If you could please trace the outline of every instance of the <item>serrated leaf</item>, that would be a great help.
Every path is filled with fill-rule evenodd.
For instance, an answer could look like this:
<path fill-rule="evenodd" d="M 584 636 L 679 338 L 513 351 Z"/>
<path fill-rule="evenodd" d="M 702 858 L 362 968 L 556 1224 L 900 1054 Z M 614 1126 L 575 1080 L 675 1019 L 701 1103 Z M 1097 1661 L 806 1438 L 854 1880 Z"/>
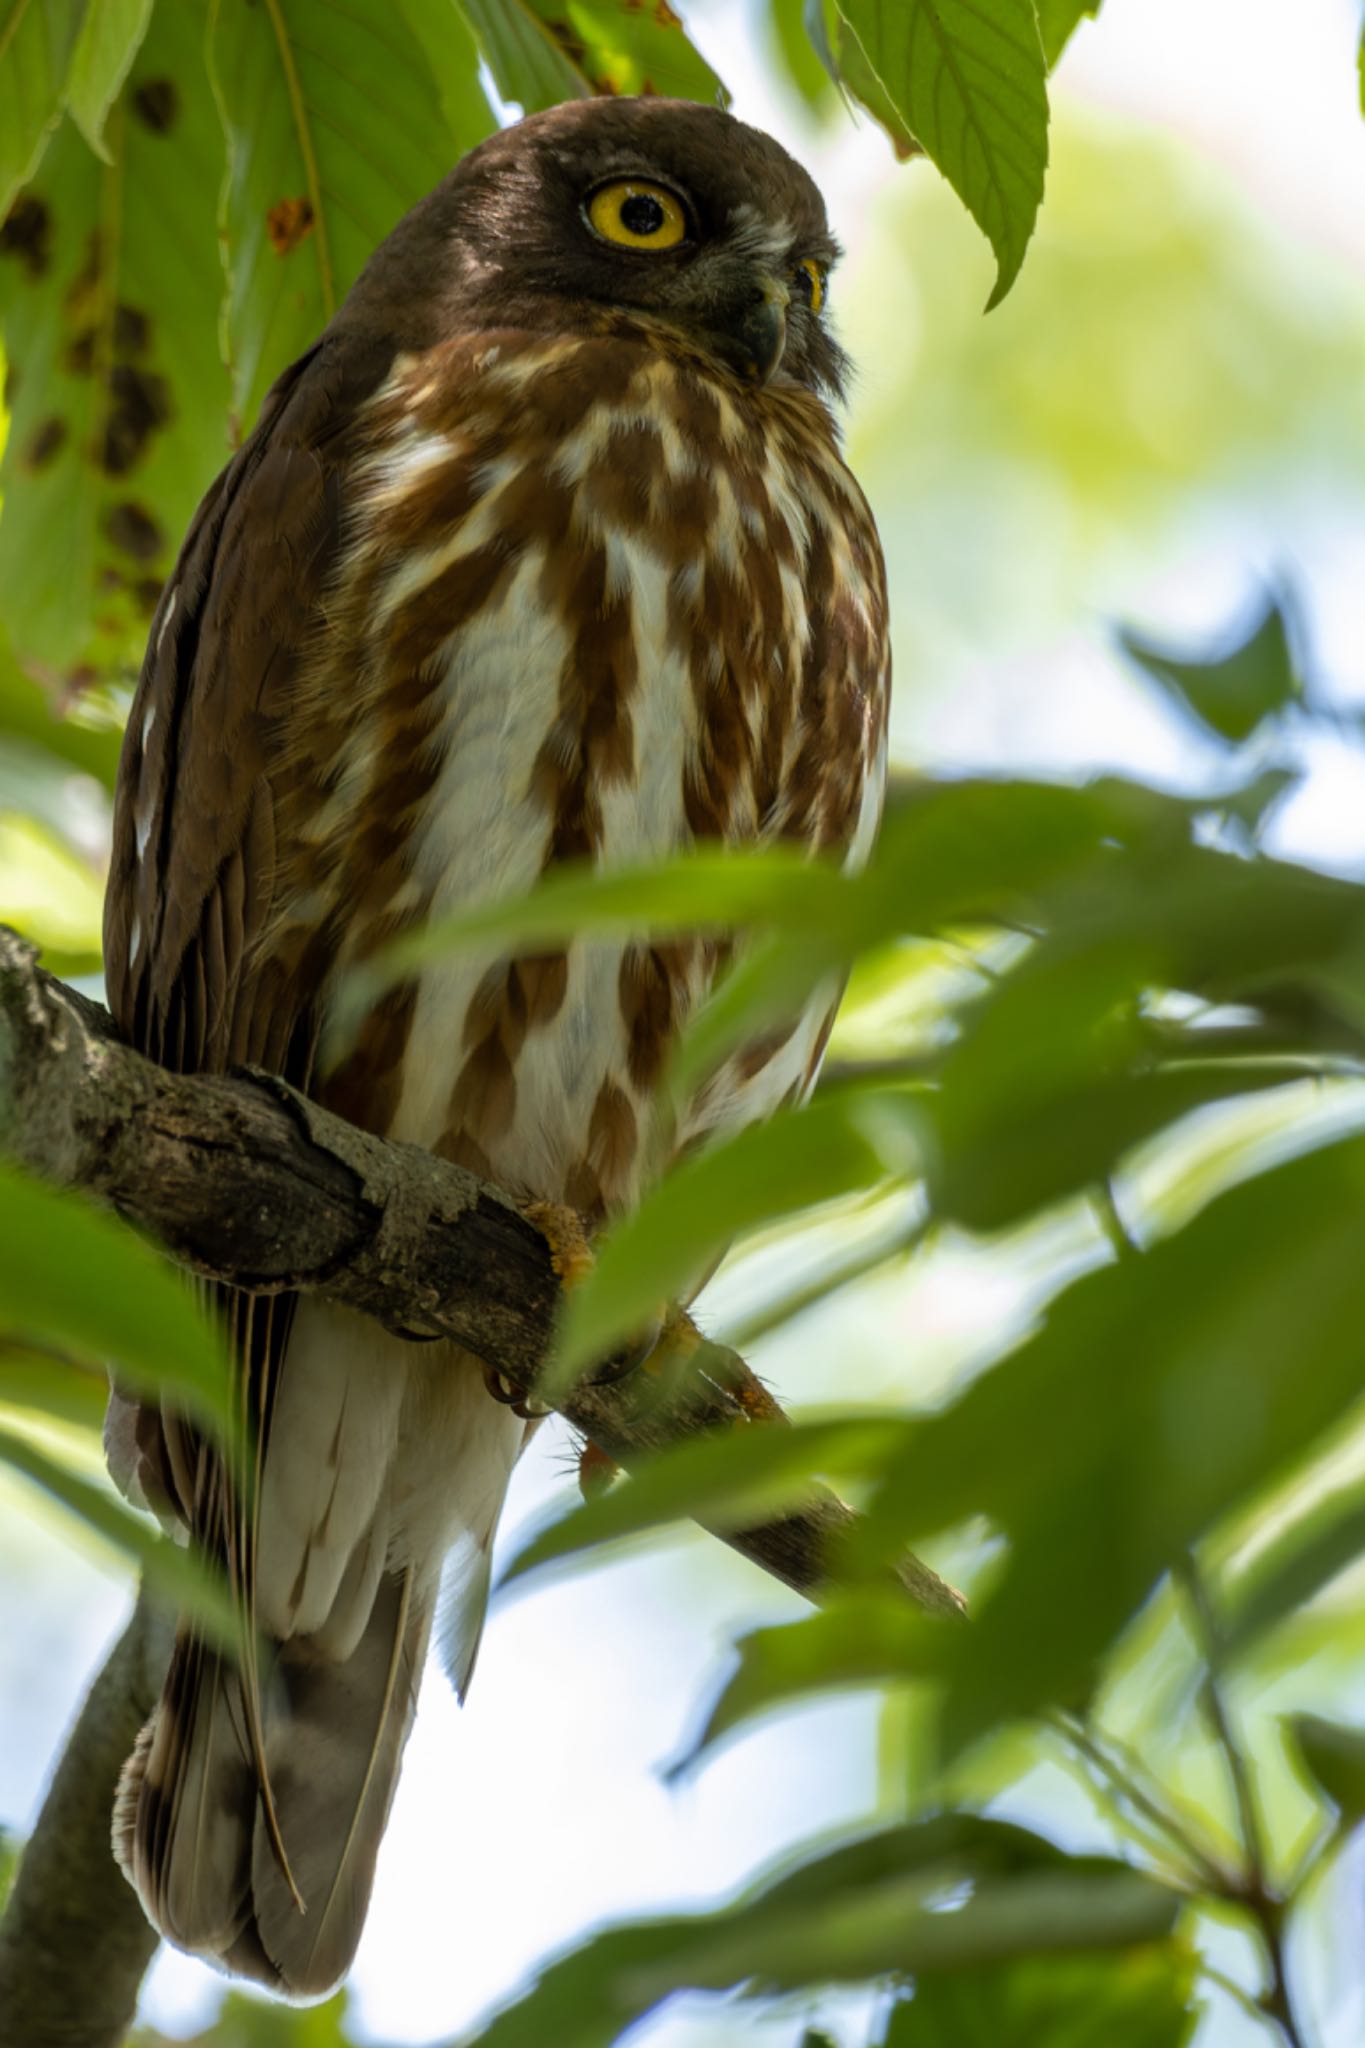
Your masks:
<path fill-rule="evenodd" d="M 87 10 L 67 74 L 65 96 L 68 109 L 91 148 L 108 162 L 109 158 L 104 139 L 105 124 L 145 36 L 151 17 L 153 0 L 99 0 Z"/>
<path fill-rule="evenodd" d="M 35 223 L 25 244 L 0 253 L 0 309 L 17 388 L 3 474 L 4 512 L 0 522 L 0 612 L 16 656 L 30 673 L 53 685 L 137 668 L 151 611 L 191 513 L 225 455 L 226 380 L 219 361 L 217 324 L 222 282 L 216 247 L 216 201 L 222 145 L 203 66 L 203 7 L 196 0 L 158 8 L 105 131 L 113 165 L 100 164 L 70 123 L 58 134 L 23 202 Z"/>
<path fill-rule="evenodd" d="M 88 0 L 0 0 L 0 220 L 4 220 L 21 186 L 34 175 L 47 142 L 59 121 L 71 57 L 80 31 Z M 31 231 L 22 209 L 6 220 L 0 241 Z"/>
<path fill-rule="evenodd" d="M 1309 1712 L 1288 1716 L 1288 1725 L 1311 1776 L 1339 1812 L 1343 1826 L 1350 1830 L 1365 1818 L 1365 1730 L 1349 1727 Z"/>
<path fill-rule="evenodd" d="M 1048 70 L 1055 66 L 1074 32 L 1084 17 L 1097 17 L 1103 0 L 1037 0 L 1039 24 Z"/>
<path fill-rule="evenodd" d="M 404 213 L 439 182 L 471 139 L 448 133 L 444 95 L 406 12 L 385 0 L 358 0 L 342 9 L 325 0 L 268 0 L 248 9 L 214 0 L 209 41 L 210 67 L 229 151 L 221 219 L 228 283 L 223 330 L 232 368 L 232 402 L 243 427 L 252 425 L 265 392 L 278 373 L 313 344 L 375 248 Z"/>
<path fill-rule="evenodd" d="M 1119 631 L 1119 644 L 1130 659 L 1188 714 L 1221 738 L 1238 744 L 1248 739 L 1264 721 L 1302 699 L 1302 681 L 1297 669 L 1287 617 L 1279 604 L 1271 600 L 1236 644 L 1202 661 L 1186 659 L 1160 649 L 1130 630 Z"/>
<path fill-rule="evenodd" d="M 577 1505 L 531 1537 L 509 1562 L 501 1583 L 509 1584 L 540 1570 L 680 1521 L 696 1520 L 712 1528 L 743 1528 L 808 1496 L 812 1480 L 864 1477 L 881 1471 L 904 1439 L 905 1424 L 896 1418 L 856 1417 L 825 1422 L 745 1427 L 679 1444 L 640 1462 L 627 1482 Z"/>
<path fill-rule="evenodd" d="M 953 0 L 908 0 L 891 7 L 878 0 L 834 0 L 837 62 L 855 93 L 858 79 L 849 73 L 850 48 L 867 63 L 909 132 L 950 183 L 990 241 L 999 269 L 987 310 L 1003 300 L 1019 272 L 1042 198 L 1047 159 L 1048 110 L 1044 56 L 1033 0 L 976 0 L 970 7 Z"/>
<path fill-rule="evenodd" d="M 204 1631 L 225 1648 L 234 1648 L 240 1635 L 234 1606 L 225 1581 L 190 1552 L 160 1534 L 149 1520 L 126 1508 L 111 1492 L 41 1450 L 26 1437 L 0 1426 L 0 1461 L 49 1493 L 86 1528 L 132 1561 L 171 1608 L 192 1614 Z"/>
<path fill-rule="evenodd" d="M 886 2032 L 884 2048 L 1176 2048 L 1189 2042 L 1200 2016 L 1193 2006 L 1198 1960 L 1186 1944 L 1168 1940 L 1135 1947 L 1120 1956 L 1084 1957 L 1028 1956 L 990 1970 L 921 1979 L 910 2002 L 895 2007 Z"/>
<path fill-rule="evenodd" d="M 0 1165 L 0 1330 L 44 1344 L 95 1365 L 118 1366 L 120 1377 L 137 1390 L 173 1392 L 176 1402 L 209 1426 L 225 1420 L 227 1379 L 223 1353 L 212 1326 L 198 1310 L 187 1286 L 157 1254 L 127 1227 L 78 1198 L 51 1189 L 10 1167 Z"/>
<path fill-rule="evenodd" d="M 549 1385 L 607 1356 L 676 1300 L 689 1298 L 730 1241 L 747 1230 L 910 1172 L 916 1154 L 918 1121 L 913 1097 L 905 1091 L 856 1088 L 827 1093 L 804 1109 L 782 1111 L 680 1161 L 632 1212 L 607 1232 L 590 1273 L 568 1294 Z"/>

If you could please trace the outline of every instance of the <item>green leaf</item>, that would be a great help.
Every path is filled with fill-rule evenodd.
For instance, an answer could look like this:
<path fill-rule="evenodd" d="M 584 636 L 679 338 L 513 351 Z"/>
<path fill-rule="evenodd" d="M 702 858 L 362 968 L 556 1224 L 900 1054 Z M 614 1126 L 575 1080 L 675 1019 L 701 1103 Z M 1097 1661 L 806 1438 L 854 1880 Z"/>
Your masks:
<path fill-rule="evenodd" d="M 23 933 L 40 947 L 44 964 L 50 971 L 68 975 L 97 972 L 101 957 L 102 890 L 96 876 L 57 833 L 29 818 L 0 810 L 0 921 Z"/>
<path fill-rule="evenodd" d="M 607 1232 L 590 1273 L 567 1296 L 551 1383 L 604 1358 L 676 1300 L 690 1298 L 731 1240 L 747 1230 L 910 1172 L 918 1152 L 919 1115 L 908 1091 L 859 1087 L 825 1093 L 803 1110 L 786 1110 L 681 1160 L 633 1211 Z"/>
<path fill-rule="evenodd" d="M 13 238 L 38 232 L 30 214 L 22 204 L 9 214 L 17 191 L 34 175 L 47 142 L 60 118 L 68 69 L 80 30 L 87 0 L 0 0 L 0 220 L 9 215 L 1 232 L 0 247 L 12 246 Z"/>
<path fill-rule="evenodd" d="M 4 515 L 0 522 L 0 614 L 18 660 L 44 683 L 81 682 L 139 665 L 148 620 L 190 514 L 225 455 L 226 381 L 217 350 L 221 276 L 215 237 L 222 143 L 202 61 L 203 11 L 197 0 L 158 7 L 105 131 L 113 165 L 99 163 L 70 123 L 59 133 L 23 203 L 36 223 L 25 245 L 0 251 L 0 309 L 17 388 L 3 475 Z"/>
<path fill-rule="evenodd" d="M 462 0 L 462 8 L 474 33 L 502 98 L 520 106 L 527 113 L 539 111 L 568 99 L 588 95 L 592 89 L 566 46 L 568 33 L 562 18 L 558 34 L 531 0 Z"/>
<path fill-rule="evenodd" d="M 1037 0 L 1039 24 L 1048 70 L 1055 66 L 1069 40 L 1083 18 L 1098 16 L 1102 0 Z"/>
<path fill-rule="evenodd" d="M 92 149 L 107 162 L 111 161 L 104 139 L 105 124 L 148 29 L 154 0 L 96 0 L 86 14 L 67 75 L 65 97 L 70 113 Z"/>
<path fill-rule="evenodd" d="M 1118 635 L 1121 648 L 1177 704 L 1210 731 L 1233 743 L 1245 742 L 1261 724 L 1302 699 L 1303 685 L 1295 661 L 1290 631 L 1284 610 L 1272 599 L 1249 630 L 1229 648 L 1202 661 L 1185 660 L 1156 647 L 1128 629 Z"/>
<path fill-rule="evenodd" d="M 189 1612 L 223 1647 L 232 1648 L 240 1638 L 235 1608 L 225 1582 L 189 1551 L 159 1534 L 151 1522 L 124 1506 L 110 1491 L 49 1456 L 25 1436 L 0 1427 L 0 1460 L 46 1491 L 87 1528 L 136 1564 L 170 1607 Z"/>
<path fill-rule="evenodd" d="M 838 98 L 832 70 L 814 44 L 808 22 L 807 0 L 772 0 L 760 18 L 762 32 L 782 75 L 795 89 L 810 110 L 817 115 L 829 114 L 837 108 Z M 821 24 L 820 33 L 826 49 L 829 45 Z"/>
<path fill-rule="evenodd" d="M 1186 1944 L 1165 1940 L 1100 1957 L 1027 1956 L 995 1969 L 921 1979 L 911 2001 L 894 2008 L 883 2048 L 1186 2048 L 1199 2018 L 1192 2004 L 1197 1970 L 1196 1959 Z"/>
<path fill-rule="evenodd" d="M 813 1480 L 856 1477 L 880 1471 L 903 1442 L 906 1426 L 900 1419 L 870 1416 L 789 1425 L 758 1425 L 684 1442 L 639 1462 L 626 1482 L 579 1504 L 534 1535 L 511 1560 L 501 1580 L 506 1585 L 544 1568 L 683 1520 L 694 1519 L 713 1529 L 745 1528 L 808 1497 Z"/>
<path fill-rule="evenodd" d="M 814 861 L 792 847 L 728 848 L 708 843 L 656 864 L 603 873 L 578 864 L 565 866 L 531 892 L 497 900 L 442 919 L 394 943 L 348 979 L 336 1033 L 343 1039 L 385 989 L 417 972 L 426 962 L 476 947 L 494 945 L 513 953 L 532 953 L 579 936 L 666 936 L 689 931 L 723 932 L 754 925 L 789 925 L 804 930 L 823 917 L 835 924 L 847 916 L 847 882 L 830 863 Z"/>
<path fill-rule="evenodd" d="M 408 13 L 384 0 L 358 0 L 342 9 L 325 0 L 266 0 L 249 9 L 213 0 L 208 58 L 229 151 L 221 219 L 228 279 L 224 332 L 232 370 L 233 405 L 244 426 L 253 423 L 265 392 L 278 373 L 313 344 L 375 248 L 406 211 L 433 188 L 475 136 L 453 136 L 445 124 L 450 82 L 439 87 L 427 54 L 437 24 L 419 41 Z"/>
<path fill-rule="evenodd" d="M 1179 1898 L 1122 1864 L 1103 1858 L 1068 1858 L 1028 1831 L 969 1815 L 946 1815 L 841 1847 L 714 1913 L 653 1921 L 608 1930 L 545 1970 L 537 1984 L 478 2033 L 480 2048 L 604 2048 L 669 1994 L 684 1987 L 721 1990 L 743 1985 L 765 1994 L 832 1982 L 862 1982 L 890 1973 L 974 1972 L 1039 1947 L 1063 1953 L 1124 1949 L 1158 1940 L 1168 1932 L 1180 1904 Z"/>
<path fill-rule="evenodd" d="M 70 1360 L 0 1335 L 0 1407 L 28 1416 L 40 1415 L 85 1432 L 97 1445 L 100 1438 L 109 1390 L 107 1374 L 102 1368 L 78 1365 Z"/>
<path fill-rule="evenodd" d="M 943 1724 L 954 1748 L 1006 1719 L 1073 1696 L 1165 1570 L 1254 1489 L 1269 1483 L 1347 1411 L 1359 1394 L 1358 1330 L 1365 1315 L 1365 1273 L 1358 1254 L 1356 1220 L 1365 1182 L 1365 1141 L 1352 1137 L 1279 1167 L 1219 1197 L 1173 1237 L 1079 1281 L 1053 1304 L 1042 1327 L 952 1406 L 919 1424 L 885 1474 L 855 1542 L 868 1562 L 894 1559 L 908 1542 L 981 1513 L 1007 1534 L 1011 1545 L 991 1590 L 955 1642 Z"/>
<path fill-rule="evenodd" d="M 713 103 L 725 96 L 719 81 L 686 35 L 682 21 L 670 6 L 651 0 L 648 6 L 631 0 L 461 0 L 502 96 L 531 112 L 576 96 L 661 94 Z"/>
<path fill-rule="evenodd" d="M 1310 1713 L 1298 1713 L 1287 1718 L 1302 1759 L 1315 1782 L 1340 1813 L 1342 1824 L 1349 1830 L 1365 1818 L 1365 1732 Z"/>
<path fill-rule="evenodd" d="M 7 744 L 16 740 L 33 747 L 83 773 L 94 776 L 108 791 L 114 789 L 121 746 L 121 731 L 111 722 L 87 721 L 80 700 L 65 716 L 58 712 L 50 695 L 38 682 L 23 673 L 4 639 L 0 634 L 0 738 Z"/>
<path fill-rule="evenodd" d="M 198 1310 L 186 1282 L 127 1227 L 75 1197 L 56 1192 L 12 1168 L 0 1165 L 0 1329 L 96 1364 L 117 1365 L 121 1378 L 134 1388 L 154 1392 L 164 1389 L 205 1424 L 223 1424 L 227 1382 L 223 1354 L 212 1326 Z"/>
<path fill-rule="evenodd" d="M 1298 1497 L 1296 1508 L 1264 1547 L 1258 1547 L 1248 1567 L 1224 1575 L 1225 1641 L 1230 1653 L 1246 1649 L 1313 1598 L 1337 1576 L 1365 1557 L 1365 1480 L 1359 1477 L 1322 1493 L 1315 1488 Z"/>
<path fill-rule="evenodd" d="M 437 84 L 451 144 L 461 153 L 474 146 L 497 127 L 496 120 L 479 76 L 479 47 L 458 0 L 400 0 L 401 10 L 412 33 L 420 43 Z"/>
<path fill-rule="evenodd" d="M 836 56 L 841 74 L 857 93 L 856 58 L 865 60 L 911 134 L 951 184 L 989 240 L 997 256 L 998 276 L 987 309 L 1002 301 L 1018 274 L 1042 198 L 1047 158 L 1048 110 L 1044 56 L 1033 0 L 976 0 L 969 7 L 954 0 L 907 0 L 893 8 L 877 0 L 834 0 Z"/>
<path fill-rule="evenodd" d="M 741 1636 L 735 1646 L 738 1663 L 714 1702 L 696 1740 L 674 1769 L 689 1770 L 723 1738 L 747 1720 L 828 1692 L 872 1684 L 887 1685 L 938 1670 L 944 1624 L 914 1609 L 898 1586 L 887 1592 L 868 1590 L 842 1596 L 812 1616 L 792 1624 L 758 1629 Z"/>

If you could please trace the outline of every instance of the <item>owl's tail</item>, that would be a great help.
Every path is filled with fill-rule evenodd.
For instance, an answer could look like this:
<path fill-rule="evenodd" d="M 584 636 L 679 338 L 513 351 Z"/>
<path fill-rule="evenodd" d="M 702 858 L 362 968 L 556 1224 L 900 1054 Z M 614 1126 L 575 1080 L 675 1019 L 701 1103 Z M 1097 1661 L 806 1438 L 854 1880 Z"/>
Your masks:
<path fill-rule="evenodd" d="M 251 1603 L 260 1645 L 250 1671 L 182 1627 L 160 1701 L 123 1773 L 115 1816 L 115 1851 L 155 1925 L 174 1943 L 294 1997 L 321 1996 L 348 1968 L 361 1934 L 378 1852 L 410 1727 L 439 1595 L 445 1660 L 461 1693 L 470 1676 L 482 1624 L 492 1534 L 527 1425 L 487 1395 L 478 1362 L 449 1344 L 411 1345 L 336 1306 L 308 1297 L 298 1303 L 264 1452 Z"/>
<path fill-rule="evenodd" d="M 114 1816 L 114 1851 L 154 1923 L 171 1942 L 286 1994 L 310 1998 L 330 1991 L 351 1963 L 367 1910 L 375 1864 L 412 1719 L 433 1613 L 435 1586 L 415 1592 L 411 1573 L 382 1575 L 368 1621 L 350 1657 L 339 1663 L 305 1636 L 275 1646 L 273 1668 L 260 1674 L 265 1771 L 276 1831 L 249 1744 L 240 1670 L 187 1629 L 181 1630 L 160 1702 L 123 1771 Z"/>

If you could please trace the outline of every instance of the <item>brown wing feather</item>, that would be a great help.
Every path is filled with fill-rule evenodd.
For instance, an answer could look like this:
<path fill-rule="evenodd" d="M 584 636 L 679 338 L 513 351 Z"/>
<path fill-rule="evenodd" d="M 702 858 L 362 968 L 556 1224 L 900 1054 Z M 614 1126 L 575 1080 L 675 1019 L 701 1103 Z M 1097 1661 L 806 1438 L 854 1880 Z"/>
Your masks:
<path fill-rule="evenodd" d="M 120 770 L 105 931 L 108 994 L 114 1017 L 132 1044 L 175 1071 L 218 1071 L 248 1061 L 266 1064 L 303 1089 L 311 1080 L 326 948 L 309 947 L 292 974 L 271 973 L 267 953 L 277 880 L 277 817 L 292 754 L 285 742 L 299 679 L 322 627 L 324 598 L 339 555 L 355 413 L 386 374 L 390 351 L 335 336 L 293 365 L 274 385 L 254 434 L 204 497 L 152 625 Z M 278 1854 L 287 1872 L 265 1773 L 254 1634 L 254 1508 L 260 1485 L 232 1485 L 219 1452 L 170 1409 L 134 1423 L 141 1454 L 196 1542 L 222 1559 L 242 1599 L 245 1736 Z M 215 1289 L 237 1373 L 236 1419 L 259 1478 L 294 1299 Z M 168 1700 L 213 1702 L 221 1692 L 212 1654 L 186 1630 L 168 1684 Z M 157 1844 L 172 1818 L 154 1808 L 144 1816 L 138 1859 L 148 1885 L 157 1885 Z M 157 1777 L 183 1797 L 173 1759 L 161 1759 Z M 270 1001 L 258 1000 L 263 969 L 270 980 Z M 162 1729 L 171 1738 L 182 1717 L 171 1714 Z"/>

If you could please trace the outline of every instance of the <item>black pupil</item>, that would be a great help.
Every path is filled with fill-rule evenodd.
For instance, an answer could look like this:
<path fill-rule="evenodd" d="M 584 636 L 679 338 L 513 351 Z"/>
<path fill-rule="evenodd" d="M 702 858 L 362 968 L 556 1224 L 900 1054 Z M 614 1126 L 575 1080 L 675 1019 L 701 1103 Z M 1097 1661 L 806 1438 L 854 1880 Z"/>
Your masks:
<path fill-rule="evenodd" d="M 658 199 L 648 194 L 638 193 L 629 196 L 622 202 L 619 217 L 623 226 L 633 235 L 645 237 L 655 234 L 664 226 L 666 217 L 664 207 Z"/>
<path fill-rule="evenodd" d="M 814 296 L 814 281 L 810 272 L 803 264 L 794 273 L 794 283 L 799 294 L 808 304 L 813 304 Z"/>

